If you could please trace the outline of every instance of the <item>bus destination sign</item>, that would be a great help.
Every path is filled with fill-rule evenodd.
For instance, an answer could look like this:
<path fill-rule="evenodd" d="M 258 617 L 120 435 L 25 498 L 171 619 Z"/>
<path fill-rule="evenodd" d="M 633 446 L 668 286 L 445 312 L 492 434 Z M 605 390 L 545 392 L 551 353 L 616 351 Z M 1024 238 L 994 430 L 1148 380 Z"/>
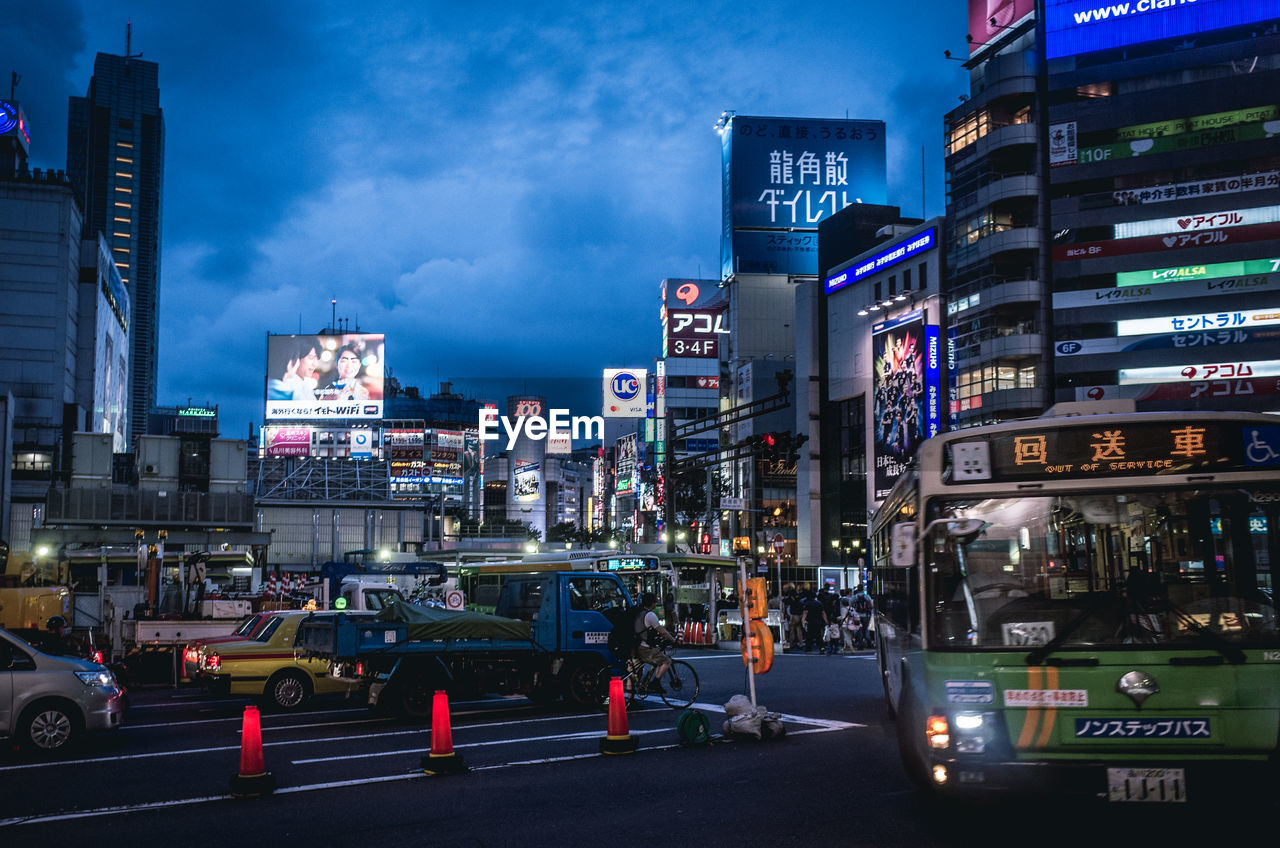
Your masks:
<path fill-rule="evenodd" d="M 1171 474 L 1220 473 L 1280 467 L 1280 426 L 1194 420 L 1162 423 L 1147 422 L 1030 429 L 991 436 L 984 440 L 989 458 L 986 475 L 967 468 L 962 480 L 953 475 L 950 482 L 1043 480 Z"/>
<path fill-rule="evenodd" d="M 604 561 L 604 570 L 609 572 L 635 570 L 644 569 L 648 567 L 649 563 L 644 557 L 610 557 Z"/>

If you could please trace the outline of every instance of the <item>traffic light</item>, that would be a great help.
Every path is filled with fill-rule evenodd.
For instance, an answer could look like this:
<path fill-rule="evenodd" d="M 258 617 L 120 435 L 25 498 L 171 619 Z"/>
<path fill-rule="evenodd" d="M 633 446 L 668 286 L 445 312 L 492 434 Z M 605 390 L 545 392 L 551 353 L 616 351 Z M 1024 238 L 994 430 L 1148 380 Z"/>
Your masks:
<path fill-rule="evenodd" d="M 799 435 L 790 436 L 785 457 L 788 463 L 793 463 L 798 461 L 800 457 L 800 449 L 809 439 L 808 435 L 798 434 Z"/>
<path fill-rule="evenodd" d="M 777 459 L 779 451 L 779 434 L 768 432 L 762 435 L 762 456 L 766 459 Z"/>

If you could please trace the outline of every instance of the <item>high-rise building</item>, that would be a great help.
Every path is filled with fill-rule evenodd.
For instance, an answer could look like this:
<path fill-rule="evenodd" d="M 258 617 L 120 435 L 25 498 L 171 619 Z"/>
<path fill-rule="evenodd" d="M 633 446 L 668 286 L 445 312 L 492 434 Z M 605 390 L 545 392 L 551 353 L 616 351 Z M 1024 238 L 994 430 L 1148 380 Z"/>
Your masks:
<path fill-rule="evenodd" d="M 1280 410 L 1280 272 L 1280 6 L 1251 2 L 1165 6 L 1148 14 L 1082 24 L 1075 6 L 1048 0 L 1045 19 L 1052 211 L 1056 402 L 1131 398 L 1139 410 Z"/>
<path fill-rule="evenodd" d="M 1042 117 L 1045 100 L 1038 75 L 1034 3 L 1029 0 L 969 0 L 970 92 L 945 117 L 946 227 L 947 303 L 949 344 L 956 366 L 955 380 L 950 387 L 950 426 L 965 427 L 1039 414 L 1051 403 L 1050 319 L 1047 204 L 1041 198 L 1046 180 Z"/>
<path fill-rule="evenodd" d="M 132 57 L 98 53 L 86 96 L 69 98 L 67 156 L 67 175 L 84 200 L 84 230 L 86 237 L 103 233 L 130 297 L 129 334 L 130 342 L 128 399 L 130 438 L 141 432 L 156 398 L 161 234 L 165 131 L 158 84 L 158 65 Z"/>

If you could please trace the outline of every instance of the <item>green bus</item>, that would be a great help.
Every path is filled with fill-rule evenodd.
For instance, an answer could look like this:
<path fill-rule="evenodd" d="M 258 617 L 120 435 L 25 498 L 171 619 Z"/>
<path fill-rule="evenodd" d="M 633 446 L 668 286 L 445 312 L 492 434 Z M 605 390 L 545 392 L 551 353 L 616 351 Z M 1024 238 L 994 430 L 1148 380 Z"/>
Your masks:
<path fill-rule="evenodd" d="M 942 797 L 1023 791 L 1089 795 L 1111 802 L 1185 802 L 1274 783 L 1280 768 L 1280 638 L 1275 600 L 1275 565 L 1280 559 L 1280 417 L 1241 413 L 1129 413 L 1045 417 L 947 433 L 928 439 L 873 517 L 871 547 L 878 637 L 878 664 L 905 771 L 920 786 Z"/>

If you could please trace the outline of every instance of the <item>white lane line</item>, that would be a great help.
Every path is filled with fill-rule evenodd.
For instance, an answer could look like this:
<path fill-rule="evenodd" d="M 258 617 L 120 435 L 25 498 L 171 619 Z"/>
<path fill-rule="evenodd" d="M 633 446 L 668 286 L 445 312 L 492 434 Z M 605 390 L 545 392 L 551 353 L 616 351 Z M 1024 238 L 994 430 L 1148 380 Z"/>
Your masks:
<path fill-rule="evenodd" d="M 125 805 L 88 810 L 4 819 L 0 819 L 0 827 L 102 817 L 219 801 L 231 800 L 228 795 L 198 797 L 132 805 Z M 423 773 L 408 773 L 304 785 L 277 789 L 274 794 L 280 795 L 421 779 L 428 776 Z M 597 753 L 499 763 L 473 768 L 474 771 L 493 770 L 518 766 L 548 764 L 581 759 L 599 758 L 606 755 Z M 811 730 L 795 731 L 789 735 L 801 735 L 830 732 L 844 728 L 837 727 L 819 727 Z M 679 745 L 663 745 L 641 749 L 645 751 L 670 750 Z M 651 733 L 662 731 L 645 731 Z"/>
<path fill-rule="evenodd" d="M 557 741 L 597 738 L 601 736 L 601 732 L 597 730 L 544 736 L 492 740 L 454 745 L 454 749 L 475 748 L 528 742 Z M 389 756 L 397 756 L 407 754 L 419 754 L 431 751 L 429 747 L 393 751 L 339 755 L 327 757 L 291 760 L 291 764 L 295 765 Z M 641 735 L 670 731 L 666 728 L 632 731 L 631 735 Z"/>
<path fill-rule="evenodd" d="M 238 722 L 243 720 L 243 713 L 216 719 L 196 719 L 185 721 L 145 723 L 137 724 L 126 724 L 122 730 L 194 725 L 234 721 Z M 367 707 L 354 708 L 338 710 L 324 710 L 290 713 L 291 718 L 316 715 L 336 715 L 344 713 L 369 712 Z M 263 725 L 264 730 L 276 729 Z M 129 712 L 133 711 L 137 707 L 131 707 Z M 263 716 L 264 720 L 272 716 Z"/>
<path fill-rule="evenodd" d="M 14 765 L 0 766 L 0 771 L 113 762 L 117 761 L 210 753 L 238 749 L 238 745 L 219 746 L 196 749 L 185 749 L 72 760 L 36 762 Z M 264 747 L 304 744 L 316 744 L 330 742 L 424 734 L 430 728 L 424 725 L 416 728 L 378 733 L 360 734 L 314 739 L 285 740 L 263 743 Z M 465 726 L 457 729 L 462 730 L 473 728 L 493 727 L 589 717 L 588 714 L 570 714 L 534 719 L 524 719 Z M 317 725 L 302 725 L 306 727 Z"/>

